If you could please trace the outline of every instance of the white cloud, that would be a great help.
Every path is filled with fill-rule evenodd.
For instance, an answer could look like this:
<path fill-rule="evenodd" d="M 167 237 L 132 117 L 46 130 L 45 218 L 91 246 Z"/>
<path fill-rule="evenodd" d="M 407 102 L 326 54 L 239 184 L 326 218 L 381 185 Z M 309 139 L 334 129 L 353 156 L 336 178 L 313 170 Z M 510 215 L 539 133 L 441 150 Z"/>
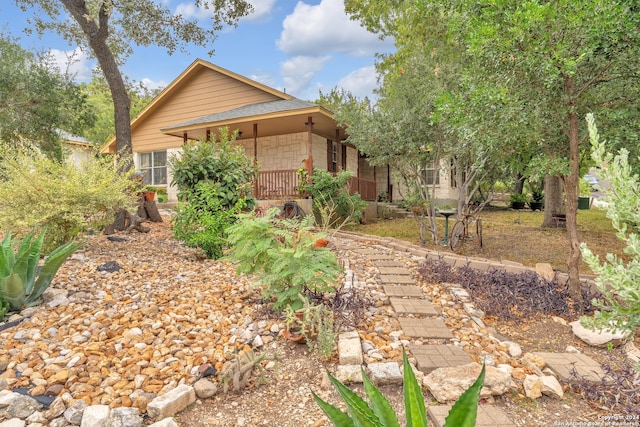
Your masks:
<path fill-rule="evenodd" d="M 284 87 L 287 93 L 298 94 L 305 90 L 311 82 L 315 75 L 331 57 L 327 56 L 323 57 L 298 56 L 290 59 L 282 63 L 280 67 L 281 74 L 284 82 Z"/>
<path fill-rule="evenodd" d="M 67 72 L 73 77 L 76 82 L 87 82 L 91 80 L 92 76 L 92 69 L 87 56 L 79 47 L 71 51 L 63 51 L 56 49 L 50 49 L 47 54 L 49 58 L 59 69 L 61 73 Z"/>
<path fill-rule="evenodd" d="M 253 6 L 253 12 L 249 15 L 242 18 L 242 20 L 253 21 L 260 21 L 266 19 L 271 13 L 275 4 L 276 0 L 252 0 L 248 2 Z M 207 20 L 212 14 L 212 9 L 207 9 L 203 7 L 197 7 L 192 3 L 181 3 L 176 6 L 175 13 L 182 15 L 185 19 L 193 18 L 200 20 Z"/>
<path fill-rule="evenodd" d="M 167 82 L 163 80 L 157 81 L 147 78 L 143 78 L 141 81 L 142 85 L 146 88 L 150 90 L 161 89 L 165 88 L 168 84 Z"/>
<path fill-rule="evenodd" d="M 252 74 L 247 77 L 250 78 L 250 79 L 270 87 L 275 87 L 276 83 L 276 81 L 274 77 L 268 74 Z"/>
<path fill-rule="evenodd" d="M 337 88 L 342 88 L 350 92 L 355 96 L 361 98 L 367 97 L 372 98 L 373 90 L 378 87 L 377 80 L 377 76 L 375 66 L 371 65 L 366 67 L 361 68 L 350 73 L 341 79 L 337 84 Z"/>
<path fill-rule="evenodd" d="M 277 0 L 252 0 L 248 2 L 253 6 L 253 12 L 249 15 L 241 19 L 243 20 L 252 21 L 259 21 L 266 20 L 271 14 L 274 6 Z"/>
<path fill-rule="evenodd" d="M 283 22 L 283 30 L 279 39 L 276 43 L 280 50 L 290 55 L 302 55 L 307 56 L 324 55 L 334 52 L 341 52 L 353 56 L 366 56 L 390 47 L 390 42 L 379 40 L 378 36 L 369 32 L 347 16 L 344 9 L 344 0 L 323 0 L 317 5 L 308 5 L 299 0 L 292 14 L 288 15 Z"/>

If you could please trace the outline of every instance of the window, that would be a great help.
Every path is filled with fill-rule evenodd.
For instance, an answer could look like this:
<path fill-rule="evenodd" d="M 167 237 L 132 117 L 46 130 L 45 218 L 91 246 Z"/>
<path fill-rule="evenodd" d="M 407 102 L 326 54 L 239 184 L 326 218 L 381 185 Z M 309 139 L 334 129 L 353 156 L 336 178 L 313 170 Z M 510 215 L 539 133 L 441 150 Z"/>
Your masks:
<path fill-rule="evenodd" d="M 440 185 L 440 178 L 439 169 L 435 168 L 425 168 L 421 171 L 422 173 L 423 185 Z"/>
<path fill-rule="evenodd" d="M 167 151 L 156 151 L 158 152 L 141 153 L 139 154 L 140 166 L 140 170 L 143 174 L 143 184 L 148 185 L 167 185 L 167 166 L 166 168 L 167 155 Z"/>
<path fill-rule="evenodd" d="M 338 146 L 337 142 L 327 139 L 327 168 L 329 172 L 337 172 L 338 158 Z"/>

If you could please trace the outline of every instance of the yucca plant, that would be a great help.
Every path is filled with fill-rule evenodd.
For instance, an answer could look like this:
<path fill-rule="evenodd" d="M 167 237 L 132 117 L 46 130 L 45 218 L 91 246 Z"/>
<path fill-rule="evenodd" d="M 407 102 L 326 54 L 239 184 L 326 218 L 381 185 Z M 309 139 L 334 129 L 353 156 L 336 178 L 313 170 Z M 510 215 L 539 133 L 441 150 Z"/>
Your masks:
<path fill-rule="evenodd" d="M 363 372 L 364 390 L 370 401 L 370 406 L 366 401 L 335 378 L 329 374 L 329 378 L 336 388 L 347 407 L 348 414 L 328 403 L 313 393 L 314 399 L 336 427 L 399 427 L 398 417 L 386 397 L 374 386 Z M 408 361 L 406 354 L 403 349 L 403 364 L 404 400 L 406 427 L 427 427 L 427 421 L 425 405 L 422 390 Z M 445 421 L 445 427 L 474 427 L 476 421 L 478 400 L 484 381 L 485 368 L 483 364 L 481 372 L 472 386 L 464 392 L 452 407 Z"/>
<path fill-rule="evenodd" d="M 47 256 L 42 267 L 38 268 L 45 233 L 45 229 L 34 239 L 35 230 L 31 232 L 17 242 L 12 240 L 11 233 L 7 232 L 0 246 L 0 299 L 8 304 L 9 311 L 20 311 L 23 307 L 33 305 L 50 284 L 57 271 L 68 257 L 83 244 L 72 241 L 58 247 Z M 17 249 L 14 254 L 14 248 L 17 244 Z M 0 302 L 0 311 L 3 306 Z"/>

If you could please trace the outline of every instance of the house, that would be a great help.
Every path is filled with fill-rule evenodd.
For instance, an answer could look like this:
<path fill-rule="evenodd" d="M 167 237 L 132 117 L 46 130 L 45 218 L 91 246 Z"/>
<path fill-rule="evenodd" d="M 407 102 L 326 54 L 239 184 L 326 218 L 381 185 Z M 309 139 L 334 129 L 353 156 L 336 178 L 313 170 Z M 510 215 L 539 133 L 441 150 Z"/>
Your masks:
<path fill-rule="evenodd" d="M 352 145 L 345 142 L 345 130 L 336 125 L 332 112 L 319 105 L 302 100 L 198 58 L 189 66 L 139 113 L 132 121 L 132 148 L 135 166 L 143 175 L 144 184 L 167 188 L 168 202 L 177 202 L 177 189 L 171 186 L 172 174 L 166 160 L 179 152 L 186 141 L 208 139 L 223 127 L 239 133 L 237 141 L 259 166 L 259 177 L 254 184 L 254 195 L 262 205 L 299 197 L 298 169 L 305 167 L 310 171 L 314 168 L 335 172 L 342 170 L 351 171 L 354 176 L 349 184 L 351 190 L 373 205 L 367 216 L 375 215 L 375 202 L 381 194 L 391 195 L 396 200 L 401 197 L 388 167 L 371 166 L 365 157 Z M 115 138 L 102 148 L 103 153 L 115 153 Z"/>
<path fill-rule="evenodd" d="M 71 160 L 74 164 L 78 165 L 90 159 L 95 153 L 95 146 L 87 140 L 85 138 L 77 136 L 62 130 L 58 130 L 61 140 L 64 154 L 67 159 Z"/>
<path fill-rule="evenodd" d="M 355 175 L 350 184 L 351 191 L 358 191 L 365 200 L 375 201 L 378 194 L 388 192 L 387 168 L 371 167 L 354 146 L 344 143 L 345 133 L 336 123 L 331 112 L 316 104 L 304 101 L 198 58 L 140 112 L 132 121 L 132 145 L 135 167 L 143 173 L 145 184 L 167 188 L 169 203 L 177 200 L 176 188 L 171 187 L 172 174 L 167 165 L 167 158 L 180 152 L 182 145 L 190 140 L 207 139 L 222 127 L 228 127 L 230 131 L 239 130 L 237 141 L 259 166 L 259 177 L 254 184 L 254 195 L 259 200 L 280 200 L 298 197 L 298 169 L 304 167 L 311 171 L 314 167 L 329 171 L 349 170 Z M 102 148 L 102 153 L 115 153 L 115 139 Z"/>

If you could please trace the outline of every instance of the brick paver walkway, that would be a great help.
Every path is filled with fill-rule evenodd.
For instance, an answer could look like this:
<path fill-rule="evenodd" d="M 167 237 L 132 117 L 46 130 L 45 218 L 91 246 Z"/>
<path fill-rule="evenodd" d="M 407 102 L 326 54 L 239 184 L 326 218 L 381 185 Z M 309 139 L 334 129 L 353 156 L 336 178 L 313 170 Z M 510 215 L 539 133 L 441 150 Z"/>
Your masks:
<path fill-rule="evenodd" d="M 606 374 L 599 363 L 584 354 L 565 353 L 535 352 L 534 354 L 543 358 L 546 362 L 548 367 L 565 382 L 575 382 L 576 380 L 583 379 L 592 382 L 601 383 Z M 573 375 L 574 371 L 578 376 Z"/>
<path fill-rule="evenodd" d="M 453 337 L 452 333 L 442 320 L 429 318 L 399 318 L 400 325 L 405 334 L 412 337 L 417 338 L 449 339 Z"/>
<path fill-rule="evenodd" d="M 416 285 L 406 285 L 402 286 L 396 285 L 384 285 L 383 287 L 386 295 L 392 297 L 411 297 L 422 298 L 423 294 L 421 288 Z"/>
<path fill-rule="evenodd" d="M 421 345 L 409 344 L 409 350 L 416 360 L 418 369 L 425 373 L 429 373 L 434 370 L 441 367 L 450 367 L 469 364 L 473 362 L 469 356 L 461 347 L 452 345 Z"/>
<path fill-rule="evenodd" d="M 516 424 L 512 422 L 502 410 L 490 405 L 482 405 L 478 405 L 477 417 L 475 427 L 516 427 Z M 427 413 L 430 421 L 429 425 L 435 427 L 440 427 L 444 426 L 445 420 L 452 406 L 448 404 L 447 405 L 427 406 Z"/>
<path fill-rule="evenodd" d="M 390 299 L 390 303 L 396 313 L 401 314 L 418 314 L 428 316 L 436 316 L 439 314 L 433 304 L 425 299 L 414 299 L 391 297 Z"/>

